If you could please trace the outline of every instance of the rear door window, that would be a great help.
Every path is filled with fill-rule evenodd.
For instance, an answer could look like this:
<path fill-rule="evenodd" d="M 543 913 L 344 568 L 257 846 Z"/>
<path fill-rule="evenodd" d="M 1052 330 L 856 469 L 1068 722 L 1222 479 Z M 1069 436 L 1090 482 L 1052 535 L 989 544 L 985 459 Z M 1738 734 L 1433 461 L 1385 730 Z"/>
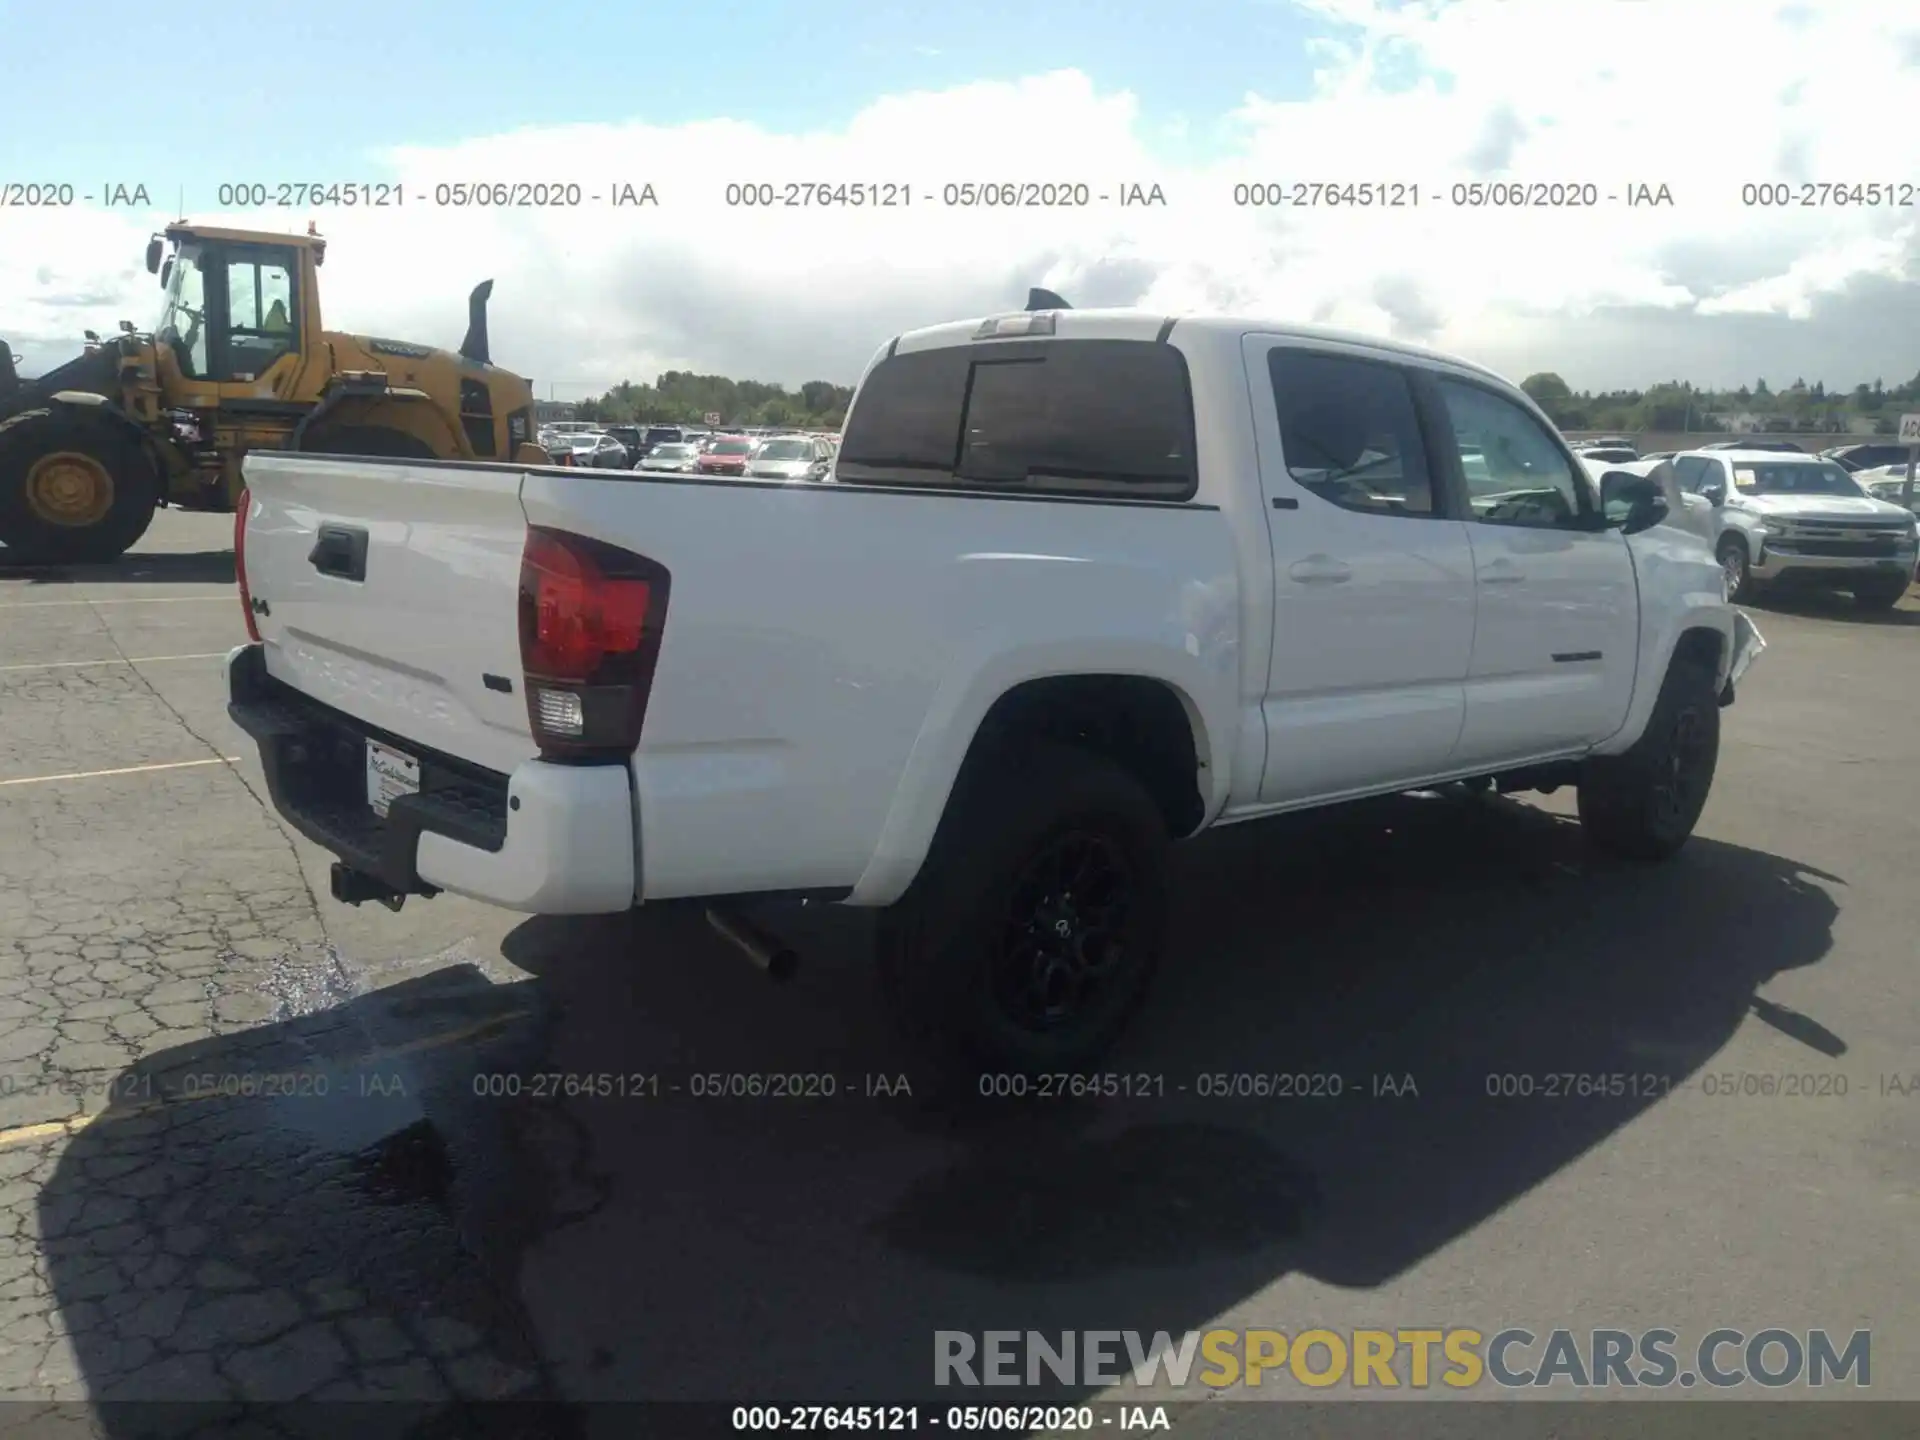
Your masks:
<path fill-rule="evenodd" d="M 892 356 L 873 370 L 855 403 L 838 456 L 839 479 L 855 483 L 933 484 L 1032 493 L 1168 500 L 1190 499 L 1197 487 L 1191 394 L 1184 358 L 1171 346 L 1147 341 L 1065 341 L 950 348 Z"/>
<path fill-rule="evenodd" d="M 1278 346 L 1269 352 L 1268 363 L 1285 460 L 1291 478 L 1321 499 L 1340 508 L 1380 516 L 1435 518 L 1438 513 L 1413 396 L 1403 372 L 1382 362 Z"/>

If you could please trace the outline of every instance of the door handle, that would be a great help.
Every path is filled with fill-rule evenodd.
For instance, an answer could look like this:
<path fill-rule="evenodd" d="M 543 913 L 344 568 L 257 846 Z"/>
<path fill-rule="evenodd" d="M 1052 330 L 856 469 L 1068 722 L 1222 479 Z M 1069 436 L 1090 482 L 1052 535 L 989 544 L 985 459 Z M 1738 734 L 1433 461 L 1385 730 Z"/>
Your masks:
<path fill-rule="evenodd" d="M 1288 573 L 1293 580 L 1304 583 L 1341 583 L 1351 579 L 1353 572 L 1350 566 L 1328 555 L 1315 555 L 1304 558 L 1291 566 Z"/>
<path fill-rule="evenodd" d="M 323 523 L 308 560 L 319 573 L 355 582 L 365 582 L 369 535 L 365 529 Z"/>

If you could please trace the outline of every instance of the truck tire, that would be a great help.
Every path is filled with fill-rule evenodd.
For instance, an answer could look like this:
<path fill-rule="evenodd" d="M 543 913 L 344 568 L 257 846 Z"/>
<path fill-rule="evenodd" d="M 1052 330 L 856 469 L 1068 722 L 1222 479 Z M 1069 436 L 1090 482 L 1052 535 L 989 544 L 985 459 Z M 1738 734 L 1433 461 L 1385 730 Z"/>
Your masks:
<path fill-rule="evenodd" d="M 1729 534 L 1721 539 L 1716 550 L 1716 556 L 1726 577 L 1727 597 L 1730 601 L 1752 600 L 1756 585 L 1750 574 L 1750 555 L 1744 540 L 1738 534 Z"/>
<path fill-rule="evenodd" d="M 82 414 L 43 409 L 23 412 L 0 423 L 0 539 L 12 564 L 84 564 L 112 562 L 139 540 L 152 523 L 160 491 L 159 475 L 140 442 L 115 423 Z"/>
<path fill-rule="evenodd" d="M 1908 592 L 1909 583 L 1906 577 L 1898 577 L 1894 580 L 1871 585 L 1864 583 L 1854 589 L 1853 596 L 1857 608 L 1869 611 L 1888 611 L 1893 609 Z"/>
<path fill-rule="evenodd" d="M 300 447 L 303 452 L 381 457 L 430 459 L 439 458 L 429 444 L 410 434 L 382 426 L 339 426 L 325 428 L 307 435 Z"/>
<path fill-rule="evenodd" d="M 1602 851 L 1632 860 L 1660 861 L 1674 854 L 1691 834 L 1706 803 L 1717 763 L 1720 713 L 1713 669 L 1690 655 L 1673 660 L 1645 731 L 1632 747 L 1621 755 L 1587 760 L 1578 787 L 1578 813 L 1588 840 Z"/>
<path fill-rule="evenodd" d="M 923 867 L 905 896 L 879 918 L 878 957 L 882 991 L 903 1031 L 923 1047 L 944 1081 L 975 1071 L 1032 1074 L 1073 1070 L 1095 1059 L 1117 1038 L 1148 987 L 1165 940 L 1168 834 L 1157 806 L 1131 776 L 1099 756 L 1064 744 L 1032 743 L 966 767 Z"/>

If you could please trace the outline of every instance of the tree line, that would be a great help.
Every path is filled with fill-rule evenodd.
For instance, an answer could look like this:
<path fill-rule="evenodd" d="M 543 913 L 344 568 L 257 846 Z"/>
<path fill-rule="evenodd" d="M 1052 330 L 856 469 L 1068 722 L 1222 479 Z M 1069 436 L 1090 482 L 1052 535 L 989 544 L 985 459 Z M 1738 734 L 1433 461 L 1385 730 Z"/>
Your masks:
<path fill-rule="evenodd" d="M 838 429 L 853 395 L 852 387 L 817 380 L 804 383 L 795 392 L 776 384 L 670 370 L 660 375 L 652 385 L 624 381 L 598 397 L 578 403 L 576 414 L 583 420 L 609 424 L 632 423 L 699 424 L 707 414 L 718 413 L 722 424 L 761 428 Z"/>
<path fill-rule="evenodd" d="M 1843 390 L 1828 390 L 1822 382 L 1799 379 L 1784 390 L 1772 391 L 1764 380 L 1732 390 L 1709 390 L 1676 379 L 1641 391 L 1575 392 L 1554 372 L 1530 374 L 1521 386 L 1562 430 L 1686 433 L 1744 430 L 1784 433 L 1896 433 L 1900 414 L 1920 408 L 1920 372 L 1904 383 L 1888 386 L 1878 379 Z"/>
<path fill-rule="evenodd" d="M 1557 373 L 1541 372 L 1528 376 L 1521 385 L 1561 429 L 1570 431 L 1709 432 L 1743 429 L 1805 433 L 1895 433 L 1900 414 L 1920 408 L 1920 372 L 1904 383 L 1889 386 L 1879 379 L 1843 391 L 1800 379 L 1781 391 L 1770 390 L 1764 379 L 1732 390 L 1712 390 L 1673 380 L 1644 389 L 1575 393 Z M 626 381 L 576 407 L 580 419 L 605 423 L 698 423 L 713 412 L 727 425 L 837 430 L 843 422 L 854 388 L 822 380 L 808 381 L 792 392 L 779 384 L 668 370 L 649 385 Z"/>

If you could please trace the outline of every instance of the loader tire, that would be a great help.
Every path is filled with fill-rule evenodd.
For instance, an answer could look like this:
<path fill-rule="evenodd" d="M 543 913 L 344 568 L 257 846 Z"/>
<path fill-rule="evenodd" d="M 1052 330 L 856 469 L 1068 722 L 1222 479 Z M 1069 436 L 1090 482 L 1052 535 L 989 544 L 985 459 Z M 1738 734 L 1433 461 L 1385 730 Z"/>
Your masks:
<path fill-rule="evenodd" d="M 86 415 L 39 408 L 0 421 L 0 538 L 6 562 L 17 565 L 98 564 L 115 560 L 141 538 L 152 522 L 160 492 L 160 477 L 140 441 L 112 423 Z"/>
<path fill-rule="evenodd" d="M 411 434 L 381 426 L 338 426 L 321 429 L 308 435 L 300 447 L 303 452 L 375 457 L 428 459 L 439 458 L 430 445 Z"/>

